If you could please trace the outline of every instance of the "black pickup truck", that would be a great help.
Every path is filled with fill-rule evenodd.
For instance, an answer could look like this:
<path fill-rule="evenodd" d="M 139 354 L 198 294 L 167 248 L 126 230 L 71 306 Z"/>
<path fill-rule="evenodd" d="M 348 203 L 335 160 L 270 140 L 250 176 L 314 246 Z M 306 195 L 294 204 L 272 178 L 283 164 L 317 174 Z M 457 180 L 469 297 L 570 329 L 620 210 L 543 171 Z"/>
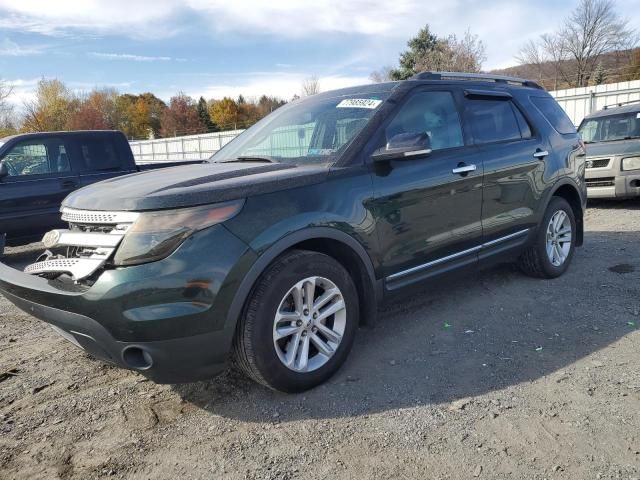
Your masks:
<path fill-rule="evenodd" d="M 201 161 L 179 162 L 165 162 L 157 164 L 137 165 L 126 137 L 120 131 L 75 131 L 71 132 L 51 132 L 24 134 L 0 138 L 0 255 L 5 242 L 9 245 L 23 244 L 40 239 L 45 232 L 64 225 L 60 218 L 59 210 L 62 200 L 70 193 L 79 188 L 107 179 L 146 170 L 186 164 L 201 163 Z"/>

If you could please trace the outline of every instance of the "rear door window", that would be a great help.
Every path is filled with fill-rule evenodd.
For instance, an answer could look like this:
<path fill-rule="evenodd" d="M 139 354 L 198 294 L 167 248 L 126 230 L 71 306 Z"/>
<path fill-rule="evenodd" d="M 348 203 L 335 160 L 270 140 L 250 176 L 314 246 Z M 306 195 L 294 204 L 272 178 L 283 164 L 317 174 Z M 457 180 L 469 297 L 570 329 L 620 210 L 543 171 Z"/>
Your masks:
<path fill-rule="evenodd" d="M 466 116 L 469 123 L 475 144 L 483 144 L 507 141 L 530 137 L 531 133 L 526 120 L 509 99 L 484 98 L 470 98 L 466 100 Z M 517 112 L 521 118 L 517 118 Z"/>
<path fill-rule="evenodd" d="M 86 137 L 80 137 L 76 140 L 80 160 L 86 170 L 95 172 L 106 171 L 114 171 L 124 169 L 123 165 L 124 157 L 120 156 L 117 143 L 114 139 L 100 136 L 88 136 Z"/>
<path fill-rule="evenodd" d="M 549 122 L 558 133 L 563 134 L 569 134 L 576 133 L 576 128 L 571 120 L 553 97 L 531 97 L 531 101 Z"/>

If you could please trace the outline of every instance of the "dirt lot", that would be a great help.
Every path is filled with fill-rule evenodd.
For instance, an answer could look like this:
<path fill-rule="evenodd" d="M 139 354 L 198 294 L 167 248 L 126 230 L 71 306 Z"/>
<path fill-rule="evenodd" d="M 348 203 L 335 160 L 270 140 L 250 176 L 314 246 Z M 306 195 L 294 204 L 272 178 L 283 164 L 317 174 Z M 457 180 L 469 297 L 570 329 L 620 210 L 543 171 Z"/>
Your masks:
<path fill-rule="evenodd" d="M 0 297 L 0 478 L 229 478 L 233 479 L 354 478 L 435 478 L 628 479 L 640 477 L 640 202 L 598 203 L 588 210 L 586 241 L 566 276 L 552 282 L 525 278 L 509 265 L 440 287 L 418 290 L 383 307 L 380 323 L 373 329 L 361 330 L 348 364 L 328 384 L 300 396 L 272 393 L 231 371 L 208 383 L 164 387 L 91 359 L 41 323 L 21 312 Z M 28 256 L 14 250 L 8 261 L 21 264 Z"/>

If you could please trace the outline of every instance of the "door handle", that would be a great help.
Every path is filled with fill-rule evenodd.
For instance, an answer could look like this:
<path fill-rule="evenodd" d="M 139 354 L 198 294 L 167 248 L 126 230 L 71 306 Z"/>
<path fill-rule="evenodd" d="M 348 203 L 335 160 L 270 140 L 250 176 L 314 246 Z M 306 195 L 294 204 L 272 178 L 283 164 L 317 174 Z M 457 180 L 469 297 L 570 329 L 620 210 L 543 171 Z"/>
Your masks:
<path fill-rule="evenodd" d="M 452 170 L 452 173 L 457 174 L 465 175 L 469 173 L 477 170 L 477 166 L 475 164 L 467 165 L 462 163 Z"/>
<path fill-rule="evenodd" d="M 545 150 L 537 149 L 535 153 L 533 154 L 534 158 L 541 159 L 547 157 L 549 154 L 549 152 Z"/>

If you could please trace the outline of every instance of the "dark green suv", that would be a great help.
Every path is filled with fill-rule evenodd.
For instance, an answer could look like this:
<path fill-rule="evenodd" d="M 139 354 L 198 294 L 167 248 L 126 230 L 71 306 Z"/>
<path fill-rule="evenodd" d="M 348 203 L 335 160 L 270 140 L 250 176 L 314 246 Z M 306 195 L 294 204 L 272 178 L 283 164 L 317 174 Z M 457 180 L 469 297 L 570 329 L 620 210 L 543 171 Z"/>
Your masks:
<path fill-rule="evenodd" d="M 379 300 L 395 290 L 454 271 L 515 259 L 527 274 L 545 278 L 559 277 L 568 267 L 576 247 L 582 244 L 585 199 L 584 148 L 572 124 L 552 98 L 535 83 L 520 79 L 479 75 L 422 73 L 408 81 L 362 86 L 319 94 L 282 107 L 235 139 L 205 164 L 140 173 L 101 182 L 72 193 L 63 203 L 62 216 L 70 228 L 48 232 L 43 241 L 48 250 L 23 273 L 0 264 L 0 291 L 17 306 L 52 325 L 56 331 L 91 354 L 160 382 L 182 382 L 210 377 L 221 371 L 230 355 L 253 380 L 286 392 L 306 390 L 329 378 L 346 359 L 360 324 L 373 322 Z"/>

